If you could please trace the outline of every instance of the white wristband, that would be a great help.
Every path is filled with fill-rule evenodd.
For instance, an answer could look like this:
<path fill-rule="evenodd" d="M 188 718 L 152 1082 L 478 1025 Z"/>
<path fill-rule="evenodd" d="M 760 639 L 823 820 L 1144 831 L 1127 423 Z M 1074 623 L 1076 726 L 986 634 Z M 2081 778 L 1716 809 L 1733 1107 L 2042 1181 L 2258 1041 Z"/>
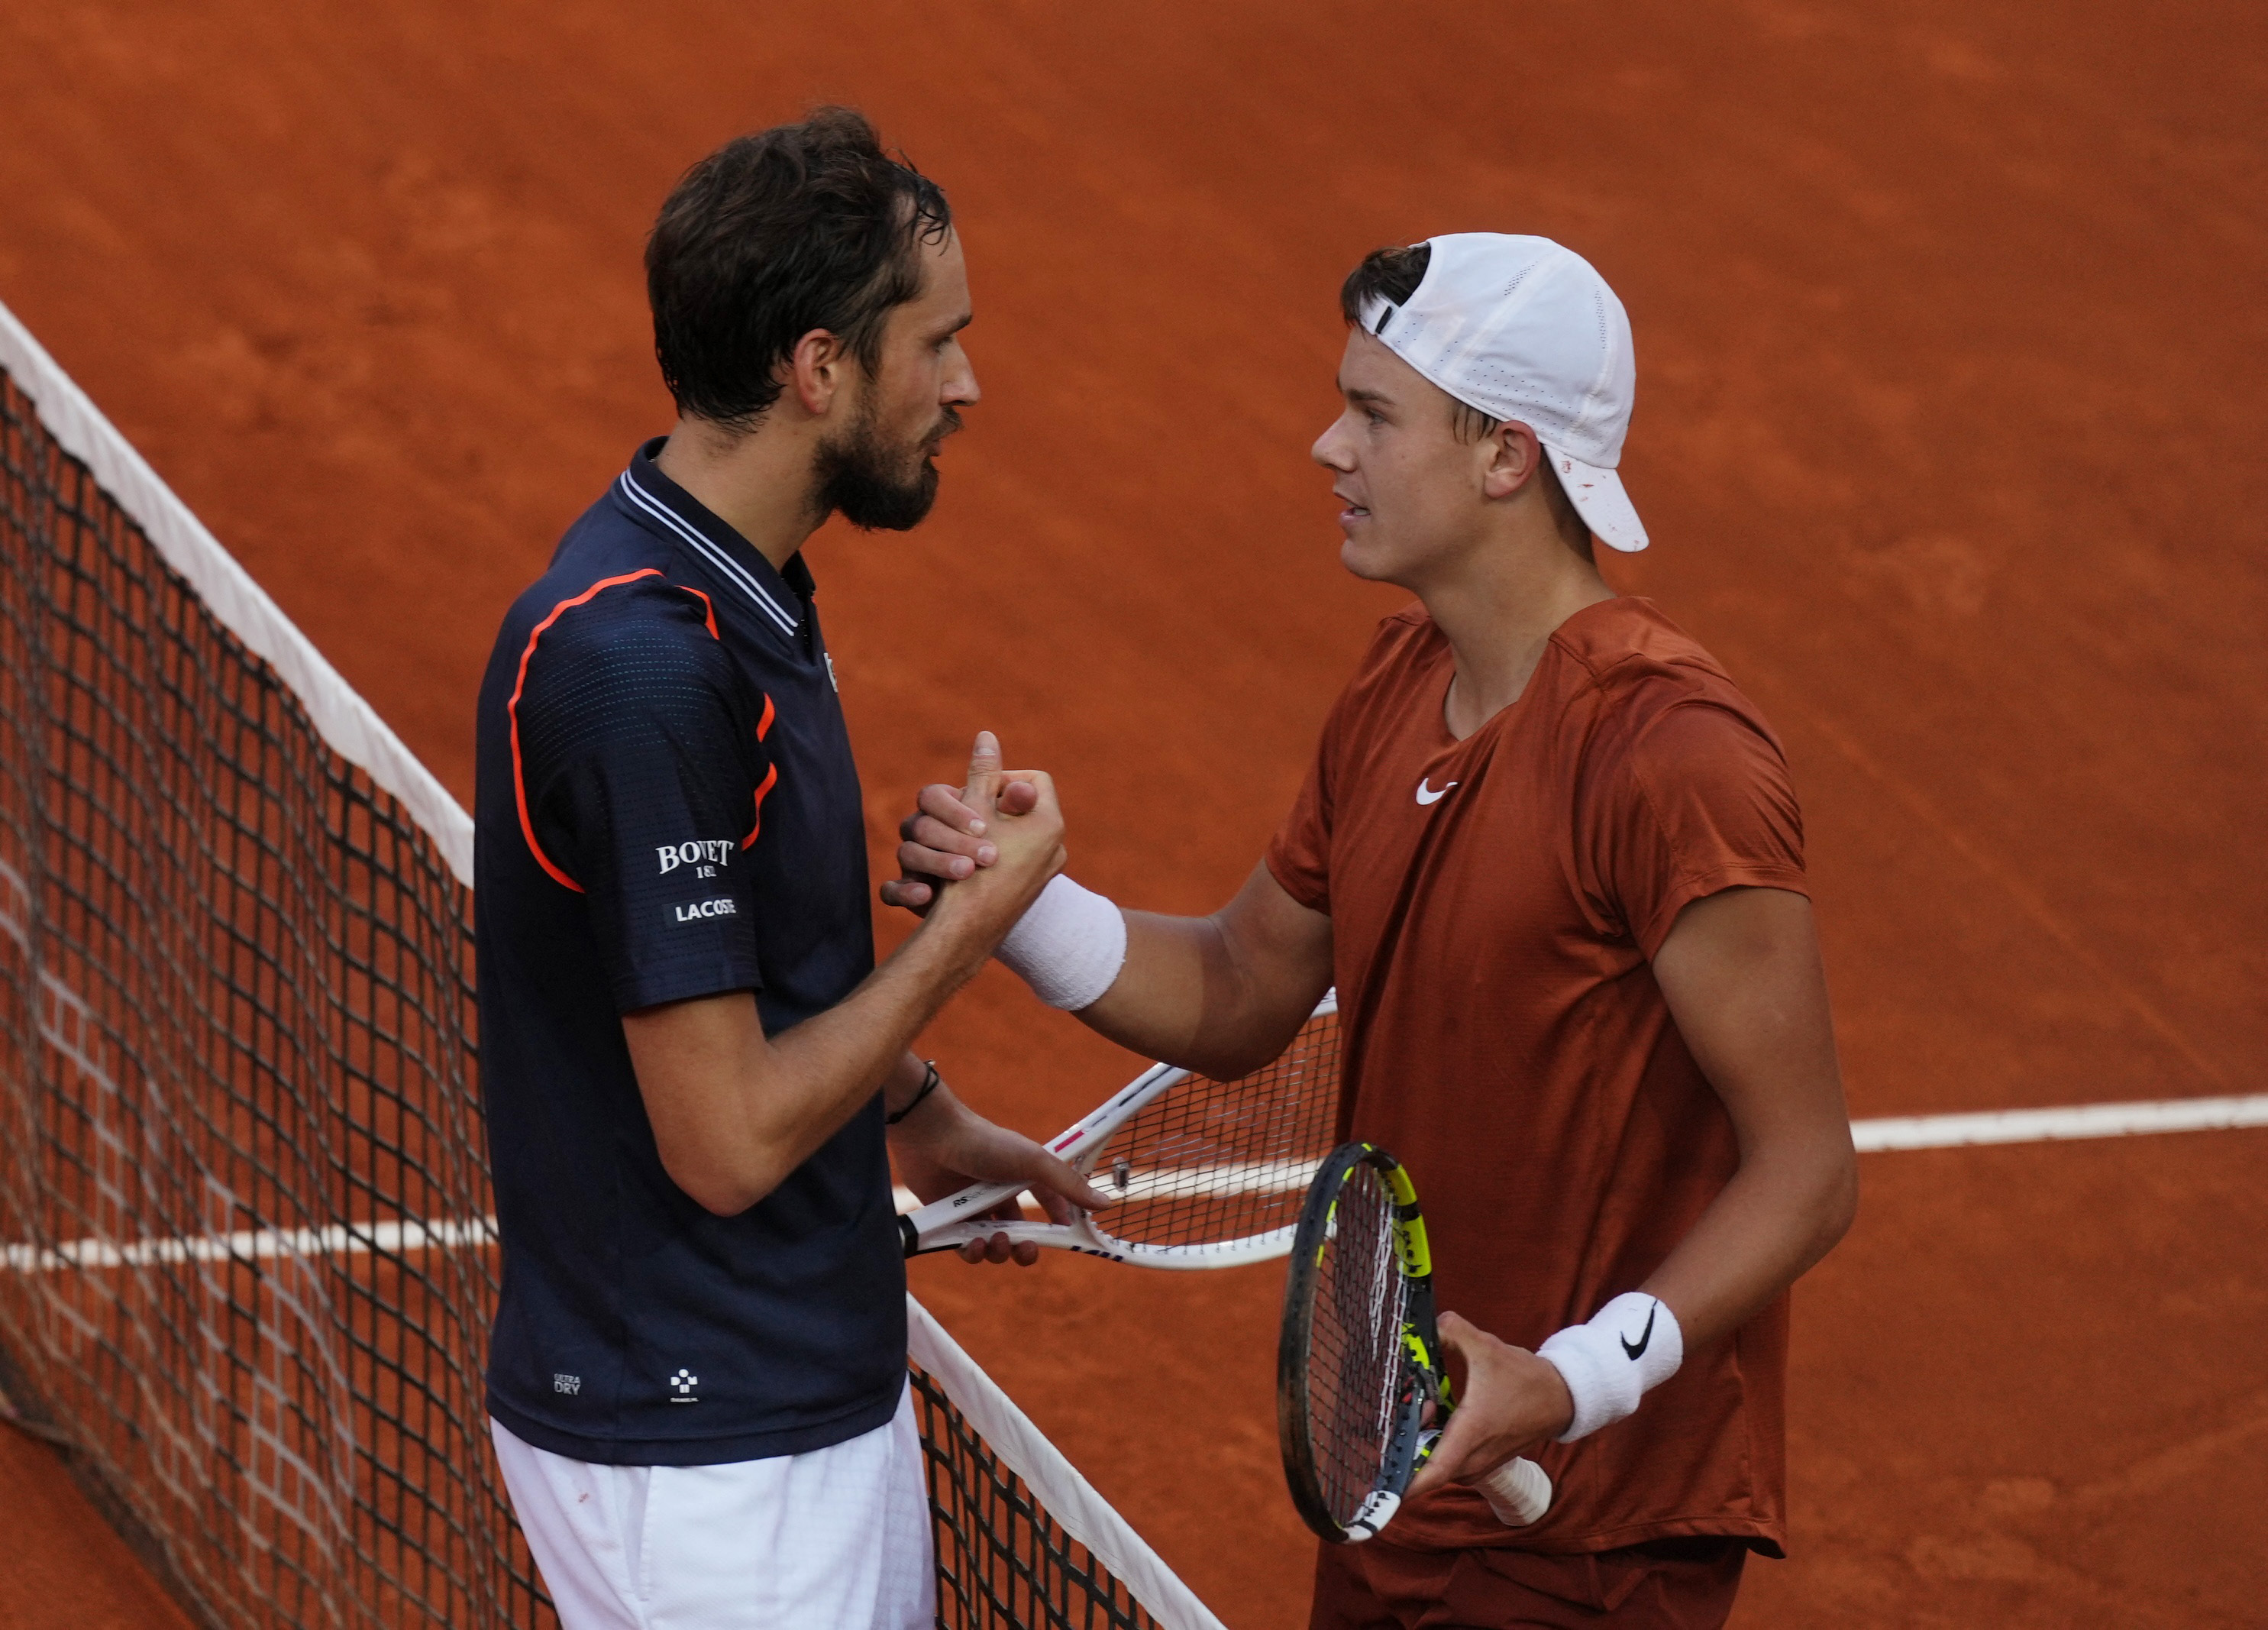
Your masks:
<path fill-rule="evenodd" d="M 1616 1296 L 1587 1324 L 1565 1329 L 1547 1339 L 1535 1351 L 1560 1371 L 1572 1398 L 1575 1410 L 1570 1426 L 1557 1441 L 1570 1443 L 1635 1412 L 1644 1393 L 1675 1374 L 1683 1361 L 1683 1332 L 1672 1310 L 1656 1298 L 1635 1291 Z"/>
<path fill-rule="evenodd" d="M 1075 1012 L 1098 1000 L 1114 983 L 1126 958 L 1127 934 L 1123 916 L 1113 903 L 1060 874 L 1050 880 L 995 953 L 997 958 L 1024 979 L 1042 1000 L 1057 1008 Z"/>

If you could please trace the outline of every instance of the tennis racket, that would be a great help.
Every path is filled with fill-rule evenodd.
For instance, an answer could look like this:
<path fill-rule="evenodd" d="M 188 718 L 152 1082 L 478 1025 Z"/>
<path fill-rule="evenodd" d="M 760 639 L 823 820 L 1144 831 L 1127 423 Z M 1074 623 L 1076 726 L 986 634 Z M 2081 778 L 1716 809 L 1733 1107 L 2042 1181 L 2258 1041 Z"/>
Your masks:
<path fill-rule="evenodd" d="M 1351 1141 L 1335 1148 L 1315 1173 L 1296 1227 L 1278 1354 L 1279 1438 L 1293 1502 L 1310 1528 L 1327 1542 L 1352 1543 L 1372 1538 L 1393 1518 L 1414 1475 L 1430 1457 L 1453 1406 L 1449 1379 L 1440 1361 L 1428 1241 L 1411 1178 L 1392 1155 L 1366 1143 Z M 1542 1518 L 1552 1499 L 1551 1481 L 1532 1461 L 1517 1457 L 1475 1485 L 1502 1523 L 1521 1527 Z"/>
<path fill-rule="evenodd" d="M 988 1220 L 984 1215 L 1023 1190 L 1022 1184 L 978 1184 L 899 1217 L 906 1256 L 949 1250 L 996 1236 L 1159 1268 L 1217 1268 L 1279 1258 L 1290 1249 L 1303 1191 L 1316 1161 L 1331 1147 L 1339 1096 L 1339 1037 L 1336 994 L 1329 992 L 1279 1058 L 1248 1075 L 1229 1082 L 1162 1064 L 1152 1067 L 1047 1146 L 1118 1203 L 1071 1222 Z"/>

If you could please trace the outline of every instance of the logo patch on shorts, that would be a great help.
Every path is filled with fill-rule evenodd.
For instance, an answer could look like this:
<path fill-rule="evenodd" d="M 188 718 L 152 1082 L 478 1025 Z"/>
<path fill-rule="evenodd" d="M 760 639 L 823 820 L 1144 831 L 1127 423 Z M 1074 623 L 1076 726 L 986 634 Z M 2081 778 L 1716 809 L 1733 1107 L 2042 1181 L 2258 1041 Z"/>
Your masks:
<path fill-rule="evenodd" d="M 696 1391 L 699 1383 L 697 1376 L 686 1368 L 681 1368 L 669 1379 L 671 1396 L 668 1400 L 671 1404 L 693 1404 L 698 1401 Z"/>
<path fill-rule="evenodd" d="M 563 1373 L 555 1373 L 552 1378 L 555 1391 L 564 1395 L 574 1396 L 578 1394 L 582 1381 L 579 1376 Z"/>

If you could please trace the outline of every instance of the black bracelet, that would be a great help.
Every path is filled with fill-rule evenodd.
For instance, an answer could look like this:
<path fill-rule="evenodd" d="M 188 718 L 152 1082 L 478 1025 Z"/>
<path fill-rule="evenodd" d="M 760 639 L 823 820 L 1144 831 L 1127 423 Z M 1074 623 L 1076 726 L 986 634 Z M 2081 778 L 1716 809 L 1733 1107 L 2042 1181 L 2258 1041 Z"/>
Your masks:
<path fill-rule="evenodd" d="M 925 1063 L 925 1074 L 921 1086 L 914 1096 L 901 1109 L 895 1113 L 886 1114 L 886 1125 L 894 1125 L 902 1121 L 939 1086 L 941 1077 L 934 1059 Z"/>

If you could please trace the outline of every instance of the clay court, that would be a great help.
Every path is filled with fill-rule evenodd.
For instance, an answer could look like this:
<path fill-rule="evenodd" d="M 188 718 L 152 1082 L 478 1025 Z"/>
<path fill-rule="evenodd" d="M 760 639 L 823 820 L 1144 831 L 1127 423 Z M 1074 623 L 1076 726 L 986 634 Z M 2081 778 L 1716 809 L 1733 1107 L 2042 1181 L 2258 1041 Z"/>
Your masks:
<path fill-rule="evenodd" d="M 1346 578 L 1310 439 L 1334 411 L 1337 280 L 1366 249 L 1452 230 L 1543 232 L 1596 263 L 1631 309 L 1641 388 L 1624 472 L 1655 547 L 1606 564 L 1708 645 L 1779 728 L 1795 771 L 1854 1117 L 2259 1094 L 2268 1073 L 2268 18 L 2256 6 L 1699 0 L 1597 8 L 1287 5 L 746 8 L 696 1 L 361 8 L 11 1 L 0 10 L 0 295 L 441 779 L 470 800 L 473 693 L 501 611 L 637 441 L 670 422 L 650 355 L 638 253 L 654 207 L 681 168 L 727 136 L 834 99 L 858 105 L 950 192 L 969 258 L 983 402 L 947 451 L 936 517 L 909 536 L 826 531 L 810 550 L 864 775 L 877 872 L 910 788 L 953 774 L 980 726 L 1061 781 L 1078 875 L 1131 905 L 1210 911 L 1241 881 L 1294 793 L 1318 724 L 1375 619 L 1403 598 Z M 1795 1294 L 1789 1560 L 1751 1566 L 1737 1626 L 2244 1626 L 2268 1622 L 2268 1131 L 2242 1130 L 1867 1155 L 1859 1226 Z M 914 1289 L 1233 1630 L 1302 1625 L 1313 1546 L 1282 1489 L 1271 1394 L 1280 1269 L 1168 1276 L 1057 1258 L 1027 1274 L 925 1260 Z M 0 1621 L 141 1628 L 183 1623 L 39 1442 L 0 1430 Z M 929 1038 L 971 1100 L 1033 1132 L 1069 1121 L 1136 1066 L 992 972 Z"/>

